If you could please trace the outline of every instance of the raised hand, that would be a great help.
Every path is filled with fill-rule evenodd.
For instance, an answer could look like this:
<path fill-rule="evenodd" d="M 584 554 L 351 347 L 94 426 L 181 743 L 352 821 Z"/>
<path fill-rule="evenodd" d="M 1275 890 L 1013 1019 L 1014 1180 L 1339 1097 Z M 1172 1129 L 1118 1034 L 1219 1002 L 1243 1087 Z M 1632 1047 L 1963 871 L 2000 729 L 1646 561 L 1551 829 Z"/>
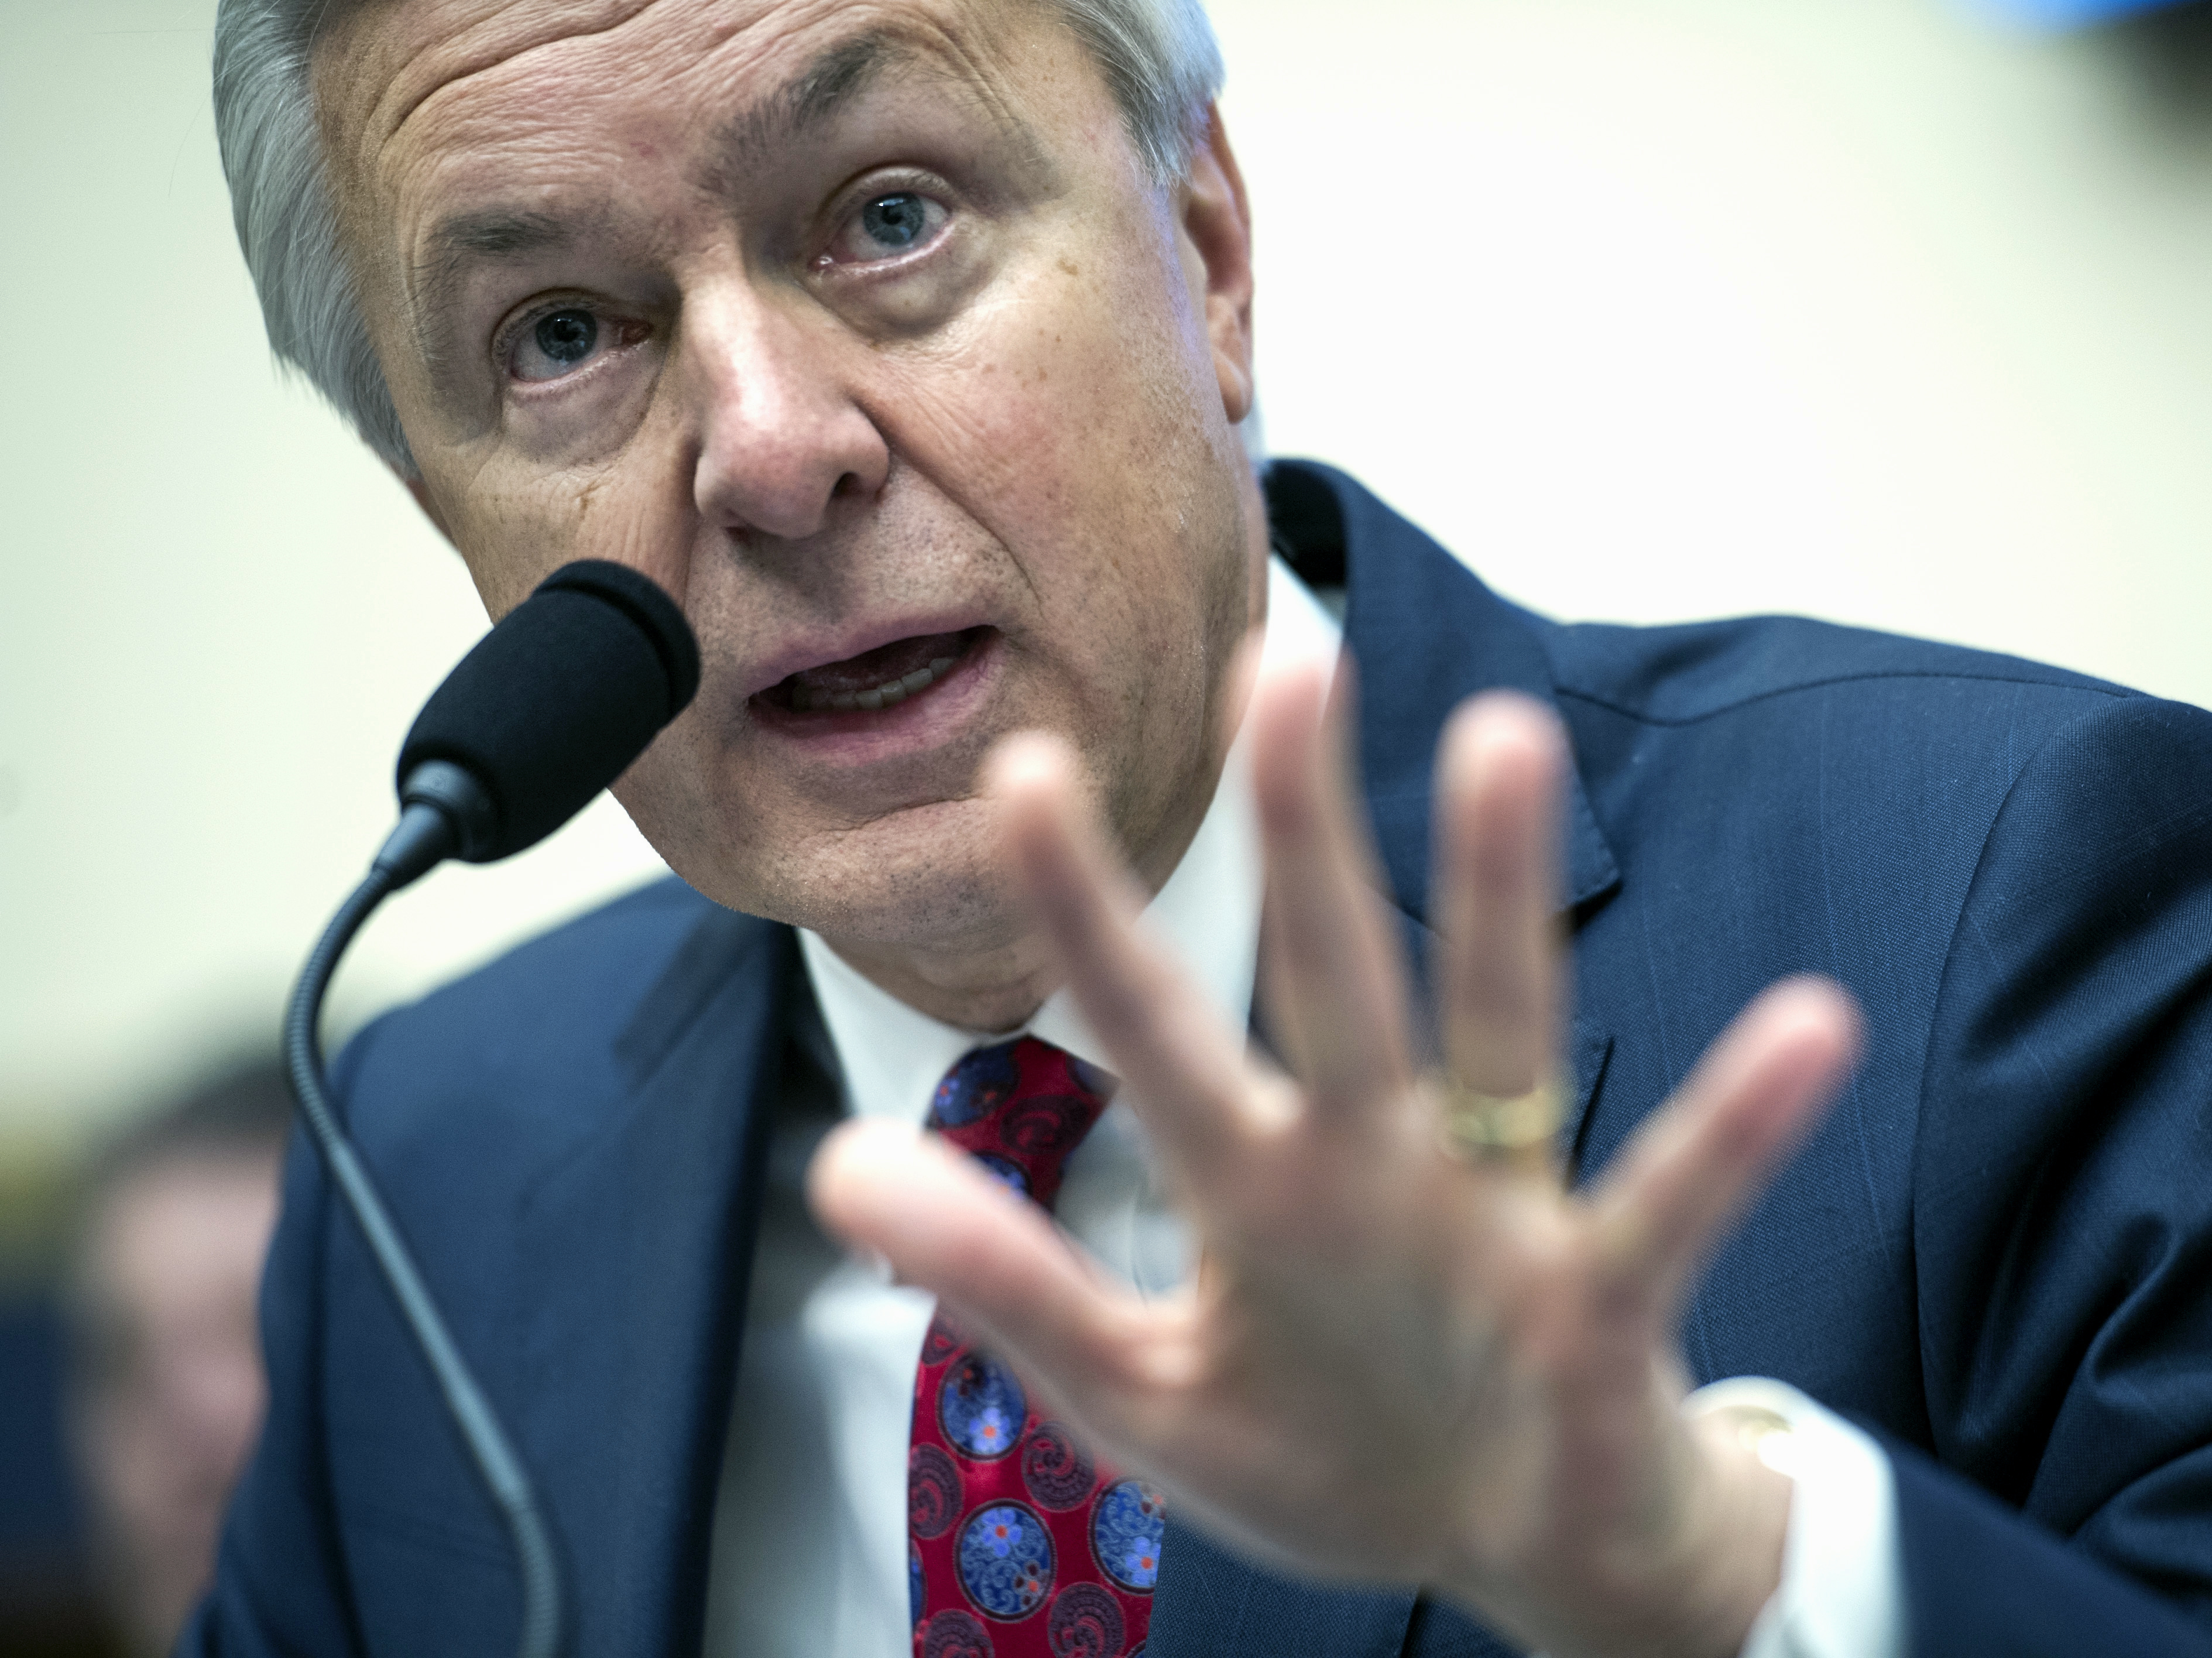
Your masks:
<path fill-rule="evenodd" d="M 1316 663 L 1263 677 L 1252 695 L 1255 777 L 1268 868 L 1261 994 L 1285 1070 L 1251 1055 L 1138 921 L 1142 896 L 1080 804 L 1070 754 L 1043 737 L 1010 740 L 992 765 L 1014 856 L 1076 997 L 1152 1134 L 1201 1250 L 1198 1280 L 1181 1296 L 1144 1303 L 1103 1277 L 1030 1205 L 933 1141 L 880 1125 L 848 1125 L 817 1157 L 811 1192 L 825 1222 L 940 1296 L 951 1317 L 1036 1385 L 1112 1461 L 1160 1487 L 1175 1511 L 1279 1565 L 1329 1576 L 1417 1582 L 1466 1606 L 1512 1639 L 1553 1654 L 1733 1654 L 1778 1579 L 1790 1488 L 1723 1430 L 1685 1421 L 1674 1326 L 1700 1264 L 1815 1116 L 1850 1060 L 1856 1021 L 1840 991 L 1812 980 L 1773 988 L 1735 1021 L 1677 1094 L 1583 1192 L 1565 1191 L 1547 1142 L 1501 1151 L 1447 1133 L 1448 1106 L 1538 1116 L 1559 1056 L 1566 974 L 1554 911 L 1564 741 L 1547 710 L 1510 696 L 1480 698 L 1454 716 L 1437 774 L 1436 1022 L 1445 1082 L 1417 1053 L 1406 972 L 1345 773 L 1342 710 L 1328 709 L 1328 670 Z"/>

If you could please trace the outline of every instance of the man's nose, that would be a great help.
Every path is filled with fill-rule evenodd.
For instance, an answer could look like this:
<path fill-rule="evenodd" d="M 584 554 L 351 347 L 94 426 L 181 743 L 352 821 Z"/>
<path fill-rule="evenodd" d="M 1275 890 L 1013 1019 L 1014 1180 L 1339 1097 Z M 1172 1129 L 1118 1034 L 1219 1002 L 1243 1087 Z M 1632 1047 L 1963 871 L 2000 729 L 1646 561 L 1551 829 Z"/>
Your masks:
<path fill-rule="evenodd" d="M 830 331 L 816 320 L 733 283 L 731 290 L 697 297 L 688 311 L 684 346 L 696 382 L 702 427 L 694 486 L 697 509 L 708 521 L 733 531 L 797 540 L 825 528 L 838 502 L 871 497 L 884 483 L 890 463 L 889 446 L 840 370 L 854 346 L 822 337 Z"/>

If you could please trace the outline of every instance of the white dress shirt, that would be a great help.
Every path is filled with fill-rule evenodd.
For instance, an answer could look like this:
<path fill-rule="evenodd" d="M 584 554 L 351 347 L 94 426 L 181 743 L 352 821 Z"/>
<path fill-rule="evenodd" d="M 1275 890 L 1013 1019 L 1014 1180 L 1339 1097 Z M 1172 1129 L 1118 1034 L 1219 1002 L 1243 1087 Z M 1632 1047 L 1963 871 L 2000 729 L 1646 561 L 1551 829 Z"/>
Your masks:
<path fill-rule="evenodd" d="M 863 978 L 815 935 L 801 932 L 802 952 L 830 1050 L 813 1060 L 838 1096 L 793 1084 L 775 1124 L 731 1423 L 714 1515 L 704 1646 L 705 1658 L 904 1658 L 913 1651 L 908 1586 L 907 1466 L 914 1374 L 934 1302 L 925 1291 L 893 1284 L 881 1265 L 845 1255 L 815 1228 L 800 1193 L 805 1160 L 840 1112 L 921 1124 L 937 1082 L 969 1049 L 1016 1033 L 963 1031 L 915 1010 Z M 1893 1496 L 1887 1459 L 1867 1436 L 1779 1383 L 1718 1383 L 1790 1421 L 1794 1432 L 1768 1440 L 1761 1453 L 1796 1479 L 1783 1586 L 1761 1615 L 1743 1658 L 1899 1658 Z M 1233 1027 L 1249 1022 L 1255 974 L 1261 893 L 1261 858 L 1243 739 L 1237 740 L 1200 829 L 1146 915 Z M 1164 1294 L 1188 1277 L 1189 1234 L 1170 1204 L 1135 1112 L 1118 1098 L 1068 1160 L 1054 1212 L 1071 1236 L 1140 1294 Z M 1334 656 L 1341 645 L 1339 626 L 1279 558 L 1270 564 L 1266 656 Z M 1110 1070 L 1109 1060 L 1063 991 L 1022 1029 Z"/>

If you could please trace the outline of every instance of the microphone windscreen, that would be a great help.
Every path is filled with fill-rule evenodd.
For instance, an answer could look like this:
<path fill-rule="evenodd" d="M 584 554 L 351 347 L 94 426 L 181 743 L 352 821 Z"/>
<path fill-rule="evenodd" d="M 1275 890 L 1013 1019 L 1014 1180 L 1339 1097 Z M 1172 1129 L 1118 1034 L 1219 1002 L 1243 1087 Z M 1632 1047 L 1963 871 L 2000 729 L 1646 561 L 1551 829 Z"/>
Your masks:
<path fill-rule="evenodd" d="M 495 822 L 489 838 L 461 850 L 470 862 L 490 862 L 528 848 L 565 822 L 620 775 L 694 697 L 701 677 L 697 643 L 678 607 L 653 581 L 626 565 L 587 559 L 560 568 L 489 631 L 453 669 L 424 706 L 403 745 L 397 775 L 403 791 L 414 768 L 431 759 L 457 764 L 477 779 L 492 798 Z"/>

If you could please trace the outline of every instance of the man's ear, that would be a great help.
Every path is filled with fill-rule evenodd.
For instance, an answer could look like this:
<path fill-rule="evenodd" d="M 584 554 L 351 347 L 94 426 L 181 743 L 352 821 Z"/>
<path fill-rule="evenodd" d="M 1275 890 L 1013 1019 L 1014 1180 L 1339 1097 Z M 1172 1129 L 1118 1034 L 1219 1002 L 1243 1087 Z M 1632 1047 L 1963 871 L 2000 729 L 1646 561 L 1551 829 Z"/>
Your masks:
<path fill-rule="evenodd" d="M 1232 426 L 1243 420 L 1253 407 L 1254 388 L 1251 315 L 1254 289 L 1249 201 L 1218 106 L 1209 106 L 1206 131 L 1192 159 L 1188 180 L 1179 192 L 1184 260 L 1194 297 L 1201 300 L 1225 413 Z"/>
<path fill-rule="evenodd" d="M 423 479 L 419 476 L 410 477 L 400 472 L 395 466 L 394 472 L 420 509 L 444 538 L 458 550 L 458 544 L 446 519 L 432 497 Z"/>

